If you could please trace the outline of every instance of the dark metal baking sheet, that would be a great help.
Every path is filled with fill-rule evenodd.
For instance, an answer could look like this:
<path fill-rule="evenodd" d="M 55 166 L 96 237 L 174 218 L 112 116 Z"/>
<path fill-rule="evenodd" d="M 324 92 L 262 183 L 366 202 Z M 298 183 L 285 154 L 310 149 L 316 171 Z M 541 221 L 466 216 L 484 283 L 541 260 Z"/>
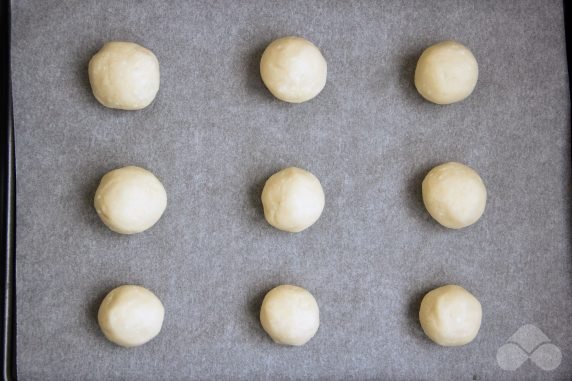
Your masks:
<path fill-rule="evenodd" d="M 1 340 L 0 357 L 3 380 L 11 380 L 16 371 L 15 364 L 15 240 L 15 185 L 14 136 L 12 110 L 10 56 L 11 8 L 10 1 L 0 3 L 0 121 L 0 241 L 0 249 L 2 260 L 0 268 L 2 287 Z"/>
<path fill-rule="evenodd" d="M 18 376 L 21 380 L 184 379 L 436 379 L 569 379 L 572 374 L 572 294 L 570 248 L 570 109 L 562 4 L 558 1 L 288 1 L 165 1 L 53 1 L 24 0 L 15 2 L 12 58 L 17 164 L 17 311 Z M 114 39 L 135 41 L 153 50 L 161 61 L 161 88 L 155 103 L 141 112 L 105 110 L 90 93 L 86 64 L 103 42 Z M 148 167 L 165 183 L 170 203 L 161 221 L 149 231 L 132 237 L 113 234 L 100 223 L 90 203 L 99 179 L 106 171 L 129 163 Z M 329 64 L 328 84 L 316 99 L 298 106 L 273 100 L 259 79 L 258 62 L 263 48 L 275 37 L 293 34 L 305 36 L 321 48 Z M 440 228 L 424 211 L 419 192 L 422 177 L 431 166 L 447 160 L 463 161 L 478 170 L 487 185 L 489 200 L 484 217 L 475 226 L 457 232 Z M 97 329 L 96 310 L 105 292 L 122 283 L 139 283 L 155 291 L 167 309 L 162 334 L 143 347 L 126 351 L 107 342 Z M 480 65 L 480 80 L 472 97 L 459 104 L 443 107 L 426 103 L 411 85 L 415 61 L 425 46 L 451 37 L 471 47 Z M 317 224 L 299 235 L 286 234 L 270 227 L 263 219 L 259 197 L 264 180 L 275 171 L 290 164 L 304 167 L 320 177 L 326 193 L 326 209 Z M 426 340 L 416 318 L 420 297 L 430 288 L 447 283 L 460 283 L 479 298 L 484 308 L 483 324 L 476 341 L 462 348 L 441 348 Z M 303 285 L 315 295 L 321 308 L 321 327 L 315 338 L 303 348 L 275 346 L 260 328 L 256 315 L 264 292 L 281 282 Z M 530 359 L 513 371 L 500 368 L 496 353 L 519 328 L 531 325 L 540 329 L 563 356 L 557 368 L 547 372 Z"/>

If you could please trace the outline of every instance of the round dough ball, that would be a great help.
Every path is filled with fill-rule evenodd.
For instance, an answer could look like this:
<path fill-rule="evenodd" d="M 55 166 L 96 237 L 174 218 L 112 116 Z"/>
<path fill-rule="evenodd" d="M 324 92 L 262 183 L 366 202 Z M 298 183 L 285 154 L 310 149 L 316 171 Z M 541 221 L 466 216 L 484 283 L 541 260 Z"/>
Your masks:
<path fill-rule="evenodd" d="M 425 206 L 430 215 L 443 226 L 454 229 L 466 227 L 476 222 L 482 215 L 485 209 L 487 196 L 486 188 L 478 173 L 468 166 L 454 162 L 449 162 L 433 168 L 426 176 L 422 183 L 422 195 Z"/>
<path fill-rule="evenodd" d="M 159 89 L 160 80 L 159 63 L 155 55 L 149 50 L 135 43 L 114 41 L 105 44 L 98 53 L 93 56 L 89 63 L 89 78 L 94 96 L 103 105 L 110 108 L 128 110 L 136 110 L 145 108 L 153 101 Z"/>
<path fill-rule="evenodd" d="M 142 287 L 134 285 L 124 285 L 114 289 L 106 295 L 100 306 L 98 313 L 98 322 L 101 329 L 107 339 L 123 347 L 132 347 L 141 345 L 151 340 L 160 332 L 164 317 L 164 308 L 157 296 L 150 291 Z"/>
<path fill-rule="evenodd" d="M 426 294 L 422 300 L 419 313 L 419 317 L 422 328 L 426 335 L 437 344 L 444 346 L 457 346 L 464 345 L 472 341 L 476 336 L 480 328 L 482 316 L 482 310 L 480 302 L 470 293 L 462 287 L 455 285 L 447 285 L 433 290 Z"/>
<path fill-rule="evenodd" d="M 269 224 L 281 230 L 291 232 L 299 232 L 309 227 L 317 221 L 323 210 L 325 202 L 325 196 L 321 185 L 319 181 L 314 175 L 307 171 L 296 167 L 289 167 L 278 172 L 271 176 L 266 182 L 261 196 L 265 217 Z"/>
<path fill-rule="evenodd" d="M 261 308 L 260 315 L 260 320 L 263 328 L 277 344 L 300 346 L 308 342 L 317 332 L 319 325 L 319 308 L 317 303 L 312 294 L 303 288 L 291 285 L 281 285 L 268 292 L 264 298 Z"/>
<path fill-rule="evenodd" d="M 265 50 L 260 61 L 260 71 L 263 82 L 275 97 L 286 102 L 299 103 L 307 101 L 318 95 L 326 85 L 327 71 L 327 64 L 319 49 L 309 41 L 300 37 L 290 36 L 274 40 Z"/>
<path fill-rule="evenodd" d="M 470 50 L 458 42 L 452 41 L 444 41 L 428 47 L 421 55 L 418 61 L 415 73 L 415 85 L 419 93 L 427 100 L 437 104 L 449 104 L 461 101 L 469 96 L 473 91 L 476 85 L 478 77 L 478 65 L 474 56 Z"/>
<path fill-rule="evenodd" d="M 113 231 L 124 234 L 132 234 L 142 232 L 150 228 L 159 220 L 167 205 L 167 197 L 165 189 L 159 180 L 150 172 L 142 168 L 134 166 L 127 166 L 109 172 L 103 176 L 95 194 L 94 206 L 101 220 Z"/>

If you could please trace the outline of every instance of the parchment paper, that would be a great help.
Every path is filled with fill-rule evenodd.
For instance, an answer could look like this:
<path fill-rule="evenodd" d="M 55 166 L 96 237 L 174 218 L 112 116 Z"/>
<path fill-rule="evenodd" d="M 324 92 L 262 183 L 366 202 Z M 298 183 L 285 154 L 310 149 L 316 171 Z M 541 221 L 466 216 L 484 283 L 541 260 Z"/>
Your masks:
<path fill-rule="evenodd" d="M 94 1 L 14 0 L 13 70 L 17 163 L 17 361 L 20 380 L 249 380 L 258 379 L 511 380 L 563 380 L 572 378 L 572 313 L 570 105 L 561 1 L 196 1 Z M 161 62 L 161 87 L 155 102 L 145 110 L 133 112 L 106 109 L 95 100 L 88 85 L 87 64 L 91 56 L 108 40 L 131 40 L 153 50 Z M 157 225 L 143 234 L 122 237 L 101 224 L 91 204 L 100 177 L 111 169 L 131 164 L 147 167 L 159 177 L 167 189 L 170 205 Z M 292 105 L 274 99 L 261 82 L 257 68 L 263 48 L 275 38 L 292 34 L 304 36 L 319 46 L 328 62 L 328 81 L 323 93 L 308 103 Z M 443 229 L 425 212 L 420 195 L 421 180 L 431 167 L 444 161 L 459 161 L 474 167 L 485 181 L 489 196 L 485 214 L 477 224 L 461 231 Z M 142 347 L 126 350 L 107 342 L 97 327 L 96 312 L 106 292 L 125 283 L 141 284 L 155 292 L 166 306 L 166 316 L 160 336 Z M 321 181 L 327 198 L 324 213 L 315 225 L 298 235 L 281 232 L 265 223 L 259 198 L 267 176 L 288 165 L 310 169 Z M 465 102 L 439 107 L 420 98 L 412 83 L 417 56 L 430 44 L 451 38 L 469 46 L 479 62 L 480 76 L 475 92 Z M 485 315 L 476 341 L 464 347 L 442 348 L 426 339 L 416 318 L 421 297 L 430 289 L 450 282 L 462 285 L 480 299 Z M 321 326 L 315 338 L 302 348 L 275 345 L 259 326 L 258 311 L 264 292 L 281 283 L 297 284 L 313 292 L 321 308 Z M 499 368 L 496 351 L 524 324 L 536 325 L 560 350 L 563 358 L 557 369 L 546 372 L 529 360 L 513 372 Z"/>

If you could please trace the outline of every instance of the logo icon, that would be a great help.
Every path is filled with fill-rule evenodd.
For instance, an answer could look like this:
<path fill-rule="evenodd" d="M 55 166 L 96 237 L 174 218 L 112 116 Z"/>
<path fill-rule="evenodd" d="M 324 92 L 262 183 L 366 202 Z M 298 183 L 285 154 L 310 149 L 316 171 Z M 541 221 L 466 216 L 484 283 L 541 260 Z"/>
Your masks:
<path fill-rule="evenodd" d="M 560 365 L 562 358 L 562 354 L 559 348 L 551 342 L 551 340 L 538 328 L 531 324 L 526 324 L 518 329 L 507 341 L 507 343 L 501 346 L 497 351 L 496 359 L 499 366 L 505 370 L 514 371 L 524 364 L 529 359 L 534 364 L 543 370 L 548 371 L 556 369 Z"/>

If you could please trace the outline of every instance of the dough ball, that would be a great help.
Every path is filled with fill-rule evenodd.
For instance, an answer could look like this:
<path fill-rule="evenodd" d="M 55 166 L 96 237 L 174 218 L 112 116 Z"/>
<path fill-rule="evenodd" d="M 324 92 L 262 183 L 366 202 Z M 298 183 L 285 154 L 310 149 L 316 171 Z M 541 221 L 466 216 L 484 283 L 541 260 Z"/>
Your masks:
<path fill-rule="evenodd" d="M 260 314 L 260 319 L 262 326 L 275 342 L 279 344 L 298 346 L 304 345 L 307 342 L 316 334 L 319 326 L 319 308 L 315 299 L 312 294 L 303 288 L 291 285 L 280 285 L 267 293 L 262 304 Z"/>
<path fill-rule="evenodd" d="M 132 347 L 144 344 L 152 339 L 160 332 L 164 317 L 164 307 L 158 298 L 150 291 L 142 287 L 134 285 L 124 285 L 114 289 L 105 297 L 100 306 L 98 313 L 98 319 L 99 325 L 106 338 L 119 345 L 125 347 Z"/>
<path fill-rule="evenodd" d="M 457 346 L 464 345 L 472 341 L 476 336 L 480 328 L 482 316 L 482 311 L 480 302 L 470 293 L 462 287 L 455 285 L 447 285 L 433 290 L 426 294 L 422 300 L 419 313 L 419 317 L 422 328 L 426 335 L 437 344 L 444 346 Z"/>
<path fill-rule="evenodd" d="M 468 166 L 454 162 L 449 162 L 433 168 L 426 176 L 422 183 L 422 194 L 424 203 L 430 215 L 443 226 L 454 229 L 459 229 L 470 225 L 476 222 L 484 212 L 487 196 L 486 188 L 478 173 Z"/>
<path fill-rule="evenodd" d="M 160 80 L 159 63 L 155 55 L 149 50 L 135 43 L 114 41 L 105 44 L 98 53 L 93 56 L 89 63 L 89 78 L 94 95 L 99 102 L 105 106 L 110 108 L 128 110 L 136 110 L 145 108 L 153 101 L 159 89 Z"/>
<path fill-rule="evenodd" d="M 323 210 L 325 202 L 325 196 L 321 185 L 319 181 L 314 175 L 307 171 L 296 167 L 289 167 L 278 172 L 271 176 L 266 182 L 261 196 L 265 217 L 269 224 L 281 230 L 291 232 L 299 232 L 309 227 L 317 221 Z"/>
<path fill-rule="evenodd" d="M 95 193 L 94 206 L 101 220 L 113 231 L 124 234 L 130 234 L 142 232 L 150 228 L 159 220 L 167 205 L 167 197 L 165 189 L 159 180 L 150 171 L 134 166 L 128 166 L 113 170 L 104 175 Z"/>
<path fill-rule="evenodd" d="M 419 93 L 427 100 L 437 104 L 449 104 L 461 101 L 469 96 L 475 88 L 478 77 L 478 65 L 476 60 L 471 51 L 460 43 L 453 41 L 444 41 L 431 46 L 424 51 L 418 61 L 415 73 L 415 85 Z"/>
<path fill-rule="evenodd" d="M 320 93 L 326 84 L 327 72 L 327 64 L 319 49 L 305 38 L 291 36 L 281 38 L 274 41 L 266 48 L 261 58 L 260 67 L 261 76 L 265 85 L 275 97 L 286 102 L 299 103 L 310 100 Z"/>

